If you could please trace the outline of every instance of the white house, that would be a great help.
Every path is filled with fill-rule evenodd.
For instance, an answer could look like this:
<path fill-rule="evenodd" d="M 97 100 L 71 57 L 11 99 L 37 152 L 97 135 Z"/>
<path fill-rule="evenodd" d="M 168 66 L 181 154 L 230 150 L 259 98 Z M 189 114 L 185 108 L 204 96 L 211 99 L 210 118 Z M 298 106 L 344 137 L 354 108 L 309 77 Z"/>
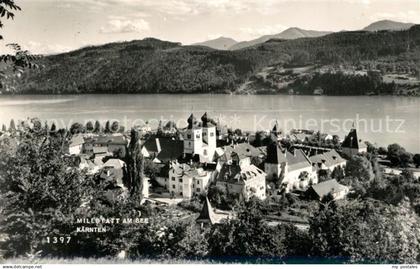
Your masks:
<path fill-rule="evenodd" d="M 318 183 L 318 176 L 313 172 L 312 165 L 310 160 L 301 149 L 295 149 L 293 153 L 286 150 L 282 149 L 280 145 L 276 143 L 273 143 L 267 147 L 267 158 L 264 166 L 267 176 L 267 180 L 273 182 L 281 178 L 281 187 L 285 189 L 286 192 L 299 189 L 301 190 L 306 189 L 308 185 Z"/>

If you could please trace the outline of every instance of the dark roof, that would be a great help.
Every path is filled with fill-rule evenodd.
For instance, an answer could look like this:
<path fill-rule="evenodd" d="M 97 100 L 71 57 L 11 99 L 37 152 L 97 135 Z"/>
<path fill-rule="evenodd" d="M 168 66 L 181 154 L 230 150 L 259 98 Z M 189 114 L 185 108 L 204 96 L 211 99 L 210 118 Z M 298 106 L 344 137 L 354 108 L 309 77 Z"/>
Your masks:
<path fill-rule="evenodd" d="M 182 147 L 181 151 L 182 149 L 183 151 L 183 141 L 174 139 L 169 137 L 158 137 L 154 135 L 152 136 L 151 136 L 144 142 L 143 147 L 145 147 L 148 152 L 157 154 L 163 151 L 165 151 L 162 156 L 162 157 L 167 155 L 168 154 L 173 153 L 174 150 L 179 151 L 179 148 Z M 160 151 L 158 150 L 157 139 L 160 146 Z"/>
<path fill-rule="evenodd" d="M 240 143 L 240 144 L 225 146 L 224 149 L 224 153 L 226 160 L 228 160 L 232 159 L 235 154 L 239 160 L 241 160 L 248 157 L 252 158 L 253 157 L 258 157 L 262 155 L 263 155 L 261 151 L 251 145 L 247 143 Z"/>
<path fill-rule="evenodd" d="M 285 152 L 287 151 L 283 149 L 279 143 L 274 142 L 269 145 L 268 145 L 266 150 L 267 152 L 267 157 L 266 162 L 269 163 L 278 164 L 282 163 L 286 161 L 285 156 Z"/>
<path fill-rule="evenodd" d="M 161 151 L 157 154 L 156 158 L 163 162 L 165 162 L 175 160 L 179 158 L 183 155 L 183 149 L 184 151 L 183 145 L 183 141 L 177 140 L 169 140 L 167 144 L 166 142 L 162 147 L 162 143 L 161 146 Z"/>
<path fill-rule="evenodd" d="M 209 223 L 213 225 L 214 224 L 217 222 L 214 211 L 207 197 L 206 198 L 204 204 L 199 216 L 196 220 L 196 222 L 201 223 Z"/>
<path fill-rule="evenodd" d="M 361 142 L 361 140 L 359 141 L 357 134 L 357 133 L 356 129 L 351 129 L 349 133 L 345 138 L 341 146 L 344 148 L 348 148 L 359 149 L 360 147 L 359 142 Z"/>
<path fill-rule="evenodd" d="M 303 168 L 311 165 L 311 161 L 309 159 L 301 149 L 295 149 L 293 153 L 283 149 L 280 145 L 276 143 L 271 143 L 267 148 L 267 158 L 266 162 L 269 163 L 276 164 L 287 163 L 289 168 L 287 170 L 291 171 Z"/>

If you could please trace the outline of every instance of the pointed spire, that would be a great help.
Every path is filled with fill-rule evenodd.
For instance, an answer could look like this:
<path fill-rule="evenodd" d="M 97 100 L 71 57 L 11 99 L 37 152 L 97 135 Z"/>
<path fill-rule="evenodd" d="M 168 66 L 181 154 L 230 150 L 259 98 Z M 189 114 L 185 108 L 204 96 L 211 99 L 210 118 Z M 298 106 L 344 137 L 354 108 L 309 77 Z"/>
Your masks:
<path fill-rule="evenodd" d="M 208 126 L 208 122 L 209 120 L 207 114 L 207 112 L 205 112 L 201 118 L 203 126 L 203 127 L 207 127 Z"/>
<path fill-rule="evenodd" d="M 192 129 L 194 126 L 195 122 L 196 122 L 193 114 L 191 114 L 187 121 L 188 123 L 188 129 Z"/>
<path fill-rule="evenodd" d="M 202 210 L 199 216 L 196 220 L 197 223 L 209 223 L 212 225 L 216 223 L 216 219 L 214 211 L 209 201 L 207 195 Z"/>

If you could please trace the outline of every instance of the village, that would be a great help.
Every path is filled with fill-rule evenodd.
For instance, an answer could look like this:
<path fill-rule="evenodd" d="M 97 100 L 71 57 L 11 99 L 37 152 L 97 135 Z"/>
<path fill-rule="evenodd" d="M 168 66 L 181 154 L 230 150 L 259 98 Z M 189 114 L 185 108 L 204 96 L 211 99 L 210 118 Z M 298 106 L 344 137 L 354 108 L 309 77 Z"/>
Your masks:
<path fill-rule="evenodd" d="M 286 134 L 282 133 L 277 122 L 269 132 L 260 132 L 256 134 L 243 134 L 238 131 L 233 132 L 225 126 L 220 126 L 204 112 L 199 120 L 192 113 L 187 121 L 188 125 L 179 129 L 170 122 L 154 131 L 148 124 L 136 127 L 140 135 L 141 152 L 145 160 L 145 175 L 142 181 L 144 202 L 168 206 L 189 205 L 200 197 L 204 200 L 203 206 L 195 211 L 201 211 L 196 223 L 207 224 L 216 224 L 234 216 L 235 203 L 241 200 L 255 197 L 270 204 L 277 211 L 280 206 L 283 213 L 269 214 L 266 220 L 270 222 L 288 222 L 302 227 L 306 226 L 311 203 L 316 203 L 329 196 L 336 200 L 343 199 L 351 191 L 350 187 L 339 183 L 336 177 L 343 177 L 347 160 L 354 155 L 367 153 L 367 144 L 359 138 L 356 129 L 351 129 L 348 135 L 341 141 L 338 136 L 307 130 L 293 130 Z M 111 180 L 122 190 L 127 190 L 124 181 L 127 166 L 123 160 L 127 152 L 129 136 L 120 132 L 108 134 L 76 133 L 71 139 L 68 149 L 68 156 L 77 157 L 79 168 L 89 174 L 95 174 L 106 180 Z M 307 142 L 313 139 L 323 142 L 315 146 Z M 289 208 L 284 208 L 285 196 L 291 203 Z M 339 151 L 334 148 L 334 144 L 339 146 Z"/>

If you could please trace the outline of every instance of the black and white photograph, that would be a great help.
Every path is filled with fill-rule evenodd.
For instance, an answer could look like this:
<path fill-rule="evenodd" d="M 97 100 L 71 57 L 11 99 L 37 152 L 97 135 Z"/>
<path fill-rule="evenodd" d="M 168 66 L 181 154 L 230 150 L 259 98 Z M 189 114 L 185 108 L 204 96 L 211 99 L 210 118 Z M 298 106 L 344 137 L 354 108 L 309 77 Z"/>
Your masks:
<path fill-rule="evenodd" d="M 63 266 L 88 268 L 99 265 L 124 268 L 137 266 L 239 266 L 266 267 L 273 264 L 281 267 L 344 266 L 376 266 L 389 269 L 418 268 L 420 261 L 420 0 L 0 0 L 0 265 L 2 269 L 39 269 Z"/>

